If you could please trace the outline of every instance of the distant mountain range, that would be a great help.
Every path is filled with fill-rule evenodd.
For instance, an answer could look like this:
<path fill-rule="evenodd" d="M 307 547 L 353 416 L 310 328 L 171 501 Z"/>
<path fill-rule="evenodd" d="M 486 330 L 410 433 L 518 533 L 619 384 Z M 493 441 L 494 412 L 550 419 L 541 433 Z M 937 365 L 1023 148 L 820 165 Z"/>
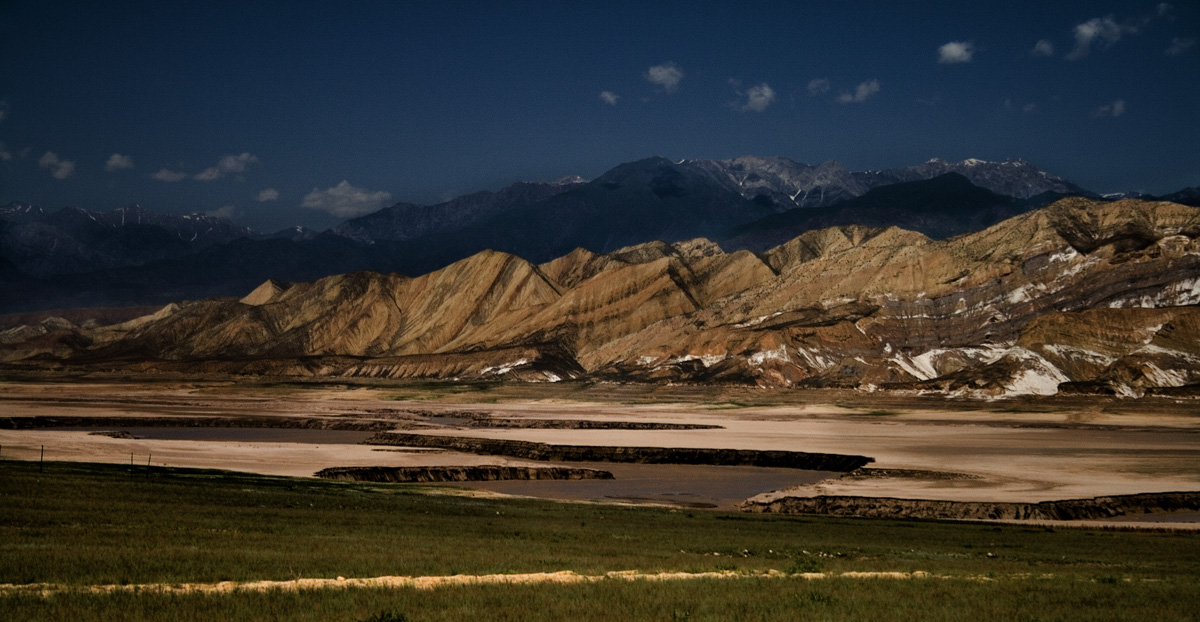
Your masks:
<path fill-rule="evenodd" d="M 312 233 L 301 228 L 288 229 L 274 234 L 262 235 L 248 228 L 235 225 L 225 219 L 202 214 L 175 216 L 162 215 L 135 205 L 106 212 L 100 212 L 68 207 L 49 213 L 36 206 L 18 203 L 0 207 L 0 255 L 24 274 L 37 277 L 85 272 L 145 264 L 157 260 L 187 256 L 216 245 L 226 244 L 238 239 L 303 239 Z"/>
<path fill-rule="evenodd" d="M 159 373 L 546 381 L 679 382 L 846 388 L 981 398 L 1066 393 L 1200 395 L 1200 209 L 1168 202 L 1101 201 L 1071 196 L 970 234 L 939 240 L 893 226 L 842 225 L 811 230 L 763 252 L 726 252 L 707 239 L 647 242 L 601 254 L 580 248 L 541 263 L 489 249 L 417 277 L 362 271 L 298 283 L 267 280 L 236 297 L 170 304 L 152 315 L 109 326 L 81 326 L 60 317 L 0 332 L 0 362 L 11 369 Z M 555 200 L 581 190 L 575 201 L 612 191 L 622 200 L 645 200 L 658 189 L 677 208 L 687 195 L 711 188 L 672 166 L 653 161 L 623 168 L 600 182 L 555 195 Z M 951 173 L 931 180 L 897 185 L 907 214 L 922 213 L 929 186 L 984 205 L 999 199 Z M 869 192 L 845 209 L 847 214 L 870 215 L 883 208 Z M 599 232 L 607 241 L 625 233 L 620 226 Z M 729 224 L 723 215 L 698 211 L 722 227 Z M 662 221 L 658 226 L 685 233 L 687 225 Z M 928 214 L 946 213 L 949 207 L 933 203 Z"/>
<path fill-rule="evenodd" d="M 949 173 L 956 173 L 965 177 L 973 184 L 997 194 L 1023 199 L 1046 193 L 1087 196 L 1094 195 L 1069 181 L 1042 171 L 1030 163 L 1020 160 L 997 162 L 969 159 L 957 163 L 934 159 L 919 165 L 875 171 L 851 172 L 834 160 L 815 166 L 801 164 L 782 158 L 742 157 L 730 160 L 691 160 L 680 163 L 700 168 L 746 198 L 769 201 L 777 205 L 789 207 L 823 207 L 866 194 L 871 189 L 892 184 L 930 179 Z"/>
<path fill-rule="evenodd" d="M 429 272 L 486 249 L 511 253 L 540 263 L 582 248 L 599 254 L 653 240 L 678 241 L 701 236 L 716 241 L 725 250 L 764 250 L 811 229 L 839 225 L 899 226 L 939 238 L 971 232 L 1066 195 L 1100 197 L 1018 159 L 1000 163 L 970 160 L 954 163 L 934 160 L 912 167 L 852 173 L 834 161 L 811 167 L 782 158 L 743 157 L 731 160 L 687 160 L 676 163 L 659 157 L 619 165 L 591 182 L 570 178 L 548 183 L 518 183 L 497 192 L 478 192 L 430 207 L 403 203 L 343 223 L 323 233 L 296 228 L 265 235 L 205 215 L 174 217 L 154 214 L 136 206 L 102 213 L 68 207 L 50 214 L 30 205 L 14 204 L 0 208 L 0 281 L 22 294 L 0 299 L 0 313 L 80 306 L 127 306 L 235 294 L 265 280 L 300 281 L 359 270 L 413 274 Z M 1175 193 L 1184 203 L 1197 201 L 1196 188 Z"/>

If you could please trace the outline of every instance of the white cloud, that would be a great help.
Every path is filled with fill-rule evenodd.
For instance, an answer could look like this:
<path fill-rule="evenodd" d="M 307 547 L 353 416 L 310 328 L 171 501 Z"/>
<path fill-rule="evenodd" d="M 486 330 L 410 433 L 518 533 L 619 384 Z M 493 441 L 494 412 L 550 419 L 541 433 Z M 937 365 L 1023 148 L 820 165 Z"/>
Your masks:
<path fill-rule="evenodd" d="M 615 106 L 620 98 L 620 96 L 610 91 L 606 90 L 601 92 L 599 96 L 602 101 L 608 105 Z"/>
<path fill-rule="evenodd" d="M 13 157 L 12 153 L 8 149 L 4 142 L 0 142 L 0 161 L 12 161 Z"/>
<path fill-rule="evenodd" d="M 1097 108 L 1092 112 L 1092 117 L 1118 117 L 1123 115 L 1126 110 L 1126 102 L 1122 99 L 1118 99 L 1110 104 L 1104 105 Z"/>
<path fill-rule="evenodd" d="M 189 177 L 188 173 L 172 171 L 166 168 L 164 168 L 150 176 L 154 179 L 165 182 L 177 182 Z"/>
<path fill-rule="evenodd" d="M 1170 17 L 1174 9 L 1173 5 L 1169 3 L 1164 2 L 1157 5 L 1156 10 L 1157 15 L 1161 17 Z"/>
<path fill-rule="evenodd" d="M 1195 46 L 1196 40 L 1192 38 L 1181 38 L 1177 37 L 1172 39 L 1170 44 L 1164 53 L 1169 56 L 1178 56 Z"/>
<path fill-rule="evenodd" d="M 4 100 L 0 100 L 0 121 L 4 121 L 7 116 L 9 108 L 8 102 Z"/>
<path fill-rule="evenodd" d="M 344 180 L 339 184 L 326 190 L 320 190 L 316 188 L 302 199 L 301 207 L 327 212 L 337 217 L 346 218 L 358 216 L 379 210 L 391 199 L 391 193 L 383 191 L 374 192 L 361 188 L 355 187 Z"/>
<path fill-rule="evenodd" d="M 878 93 L 881 89 L 880 82 L 876 79 L 872 79 L 859 84 L 856 88 L 853 94 L 846 92 L 841 93 L 836 100 L 840 103 L 859 103 L 865 101 L 872 96 Z"/>
<path fill-rule="evenodd" d="M 1037 42 L 1033 47 L 1030 52 L 1031 55 L 1037 57 L 1046 57 L 1053 56 L 1055 52 L 1054 47 L 1051 41 L 1044 39 Z"/>
<path fill-rule="evenodd" d="M 1103 18 L 1093 18 L 1074 27 L 1075 46 L 1071 52 L 1065 57 L 1069 60 L 1078 60 L 1088 56 L 1093 45 L 1098 42 L 1107 47 L 1116 43 L 1126 34 L 1134 34 L 1138 32 L 1138 28 L 1131 24 L 1118 24 L 1111 15 Z"/>
<path fill-rule="evenodd" d="M 225 220 L 233 220 L 237 212 L 236 206 L 230 205 L 226 205 L 216 209 L 204 212 L 204 215 Z"/>
<path fill-rule="evenodd" d="M 776 98 L 776 93 L 766 82 L 749 88 L 745 94 L 746 98 L 746 102 L 740 107 L 740 111 L 746 111 L 763 112 Z"/>
<path fill-rule="evenodd" d="M 206 169 L 193 177 L 197 180 L 204 181 L 211 181 L 219 179 L 228 174 L 239 174 L 244 173 L 249 164 L 258 163 L 259 159 L 255 156 L 247 152 L 237 155 L 227 155 L 220 158 L 215 166 Z"/>
<path fill-rule="evenodd" d="M 662 64 L 650 67 L 644 75 L 645 79 L 653 84 L 660 86 L 668 93 L 674 92 L 677 88 L 684 75 L 681 69 L 672 62 L 667 62 Z"/>
<path fill-rule="evenodd" d="M 38 161 L 40 167 L 50 169 L 53 177 L 62 180 L 68 178 L 74 173 L 75 167 L 75 162 L 67 160 L 60 159 L 58 155 L 53 152 L 48 151 Z"/>
<path fill-rule="evenodd" d="M 938 62 L 942 64 L 970 63 L 976 50 L 973 42 L 968 41 L 966 42 L 950 42 L 940 46 L 938 50 L 939 54 Z"/>
<path fill-rule="evenodd" d="M 1022 108 L 1023 113 L 1033 113 L 1036 109 L 1036 103 L 1026 103 Z"/>
<path fill-rule="evenodd" d="M 814 96 L 826 93 L 830 90 L 831 86 L 830 81 L 824 78 L 818 78 L 810 81 L 807 86 L 807 91 L 809 96 Z"/>
<path fill-rule="evenodd" d="M 135 167 L 131 156 L 127 156 L 116 153 L 113 153 L 108 159 L 105 167 L 106 171 L 111 172 L 123 169 L 130 169 Z"/>
<path fill-rule="evenodd" d="M 257 196 L 255 200 L 259 202 L 264 202 L 277 200 L 279 197 L 279 192 L 273 188 L 268 188 L 261 191 Z"/>

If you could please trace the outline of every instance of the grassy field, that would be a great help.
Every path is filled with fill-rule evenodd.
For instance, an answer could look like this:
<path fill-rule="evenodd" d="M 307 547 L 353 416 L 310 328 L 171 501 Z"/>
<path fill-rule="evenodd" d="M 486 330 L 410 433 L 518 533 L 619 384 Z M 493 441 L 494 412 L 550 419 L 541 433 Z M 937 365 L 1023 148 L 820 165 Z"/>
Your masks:
<path fill-rule="evenodd" d="M 430 487 L 334 482 L 172 469 L 136 470 L 110 465 L 47 463 L 43 472 L 36 463 L 0 461 L 0 583 L 125 584 L 275 579 L 511 573 L 570 570 L 591 575 L 615 570 L 668 571 L 745 570 L 746 577 L 661 583 L 608 580 L 586 585 L 469 586 L 434 589 L 345 589 L 212 595 L 63 593 L 46 597 L 28 594 L 0 594 L 1 620 L 364 620 L 382 613 L 409 620 L 743 620 L 842 619 L 883 620 L 1090 620 L 1193 619 L 1200 606 L 1200 536 L 1189 534 L 1077 531 L 980 524 L 781 517 L 509 499 L 472 498 Z M 769 569 L 785 571 L 924 571 L 952 578 L 915 580 L 762 578 L 749 573 Z"/>

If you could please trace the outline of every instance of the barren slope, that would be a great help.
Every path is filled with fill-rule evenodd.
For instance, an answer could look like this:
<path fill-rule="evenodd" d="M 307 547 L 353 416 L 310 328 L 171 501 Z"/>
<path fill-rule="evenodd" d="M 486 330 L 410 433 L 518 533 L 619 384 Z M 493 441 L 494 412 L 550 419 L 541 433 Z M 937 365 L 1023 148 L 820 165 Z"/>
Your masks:
<path fill-rule="evenodd" d="M 419 278 L 360 272 L 292 285 L 268 282 L 241 300 L 194 301 L 117 330 L 64 326 L 5 332 L 0 344 L 5 359 L 39 367 L 136 361 L 137 369 L 203 369 L 249 373 L 370 374 L 402 377 L 558 379 L 582 375 L 615 380 L 724 382 L 904 389 L 984 397 L 1069 390 L 1138 395 L 1146 391 L 1181 391 L 1200 382 L 1200 209 L 1171 203 L 1128 200 L 1109 204 L 1071 197 L 972 234 L 939 241 L 903 229 L 844 226 L 808 232 L 759 256 L 743 251 L 727 254 L 709 240 L 643 244 L 600 255 L 581 249 L 537 267 L 509 254 L 486 251 Z"/>

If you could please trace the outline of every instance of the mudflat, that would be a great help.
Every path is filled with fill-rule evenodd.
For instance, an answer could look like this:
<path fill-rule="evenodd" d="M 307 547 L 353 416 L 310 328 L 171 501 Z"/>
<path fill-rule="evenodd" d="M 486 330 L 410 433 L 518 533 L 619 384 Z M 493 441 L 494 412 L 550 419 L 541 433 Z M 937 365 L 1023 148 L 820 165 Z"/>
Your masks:
<path fill-rule="evenodd" d="M 1200 491 L 1200 409 L 1195 401 L 1166 398 L 961 402 L 847 392 L 734 390 L 612 386 L 502 386 L 471 390 L 455 387 L 204 381 L 127 381 L 0 382 L 0 458 L 28 460 L 57 460 L 129 463 L 193 467 L 218 468 L 266 474 L 308 476 L 324 468 L 343 466 L 401 466 L 546 465 L 529 460 L 452 451 L 362 444 L 369 431 L 401 430 L 410 433 L 576 445 L 762 450 L 864 455 L 875 460 L 866 469 L 847 474 L 765 469 L 695 465 L 605 465 L 617 476 L 613 482 L 537 481 L 470 483 L 459 486 L 530 496 L 725 507 L 739 499 L 826 495 L 962 501 L 1035 502 L 1139 493 Z M 514 427 L 513 420 L 556 420 L 553 426 Z M 576 420 L 610 423 L 582 429 L 561 423 Z M 197 429 L 197 422 L 221 418 L 220 427 Z M 1148 515 L 1143 520 L 1160 524 L 1164 517 Z M 1195 520 L 1194 512 L 1170 520 Z M 505 422 L 489 428 L 490 418 Z"/>

